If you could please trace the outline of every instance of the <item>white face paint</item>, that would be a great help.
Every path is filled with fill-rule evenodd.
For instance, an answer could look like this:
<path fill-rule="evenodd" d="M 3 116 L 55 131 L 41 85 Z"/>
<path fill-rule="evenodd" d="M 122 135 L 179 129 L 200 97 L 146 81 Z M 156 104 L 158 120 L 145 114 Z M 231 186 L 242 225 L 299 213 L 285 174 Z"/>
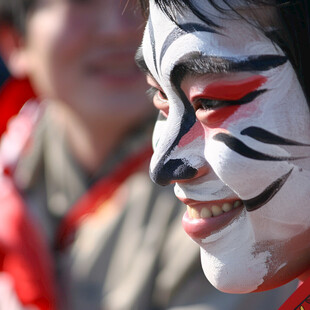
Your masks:
<path fill-rule="evenodd" d="M 210 27 L 188 11 L 181 17 L 176 13 L 179 28 L 150 0 L 150 17 L 146 28 L 142 46 L 144 59 L 150 74 L 149 83 L 163 92 L 154 96 L 154 102 L 168 117 L 161 116 L 154 131 L 154 153 L 151 164 L 151 175 L 155 181 L 161 184 L 176 182 L 175 195 L 189 206 L 183 221 L 184 230 L 202 247 L 202 261 L 204 272 L 213 285 L 226 292 L 241 293 L 267 289 L 283 284 L 304 271 L 310 262 L 296 263 L 300 256 L 309 252 L 310 244 L 308 235 L 310 210 L 308 205 L 310 189 L 310 119 L 307 103 L 292 66 L 280 49 L 251 25 L 241 20 L 220 18 L 218 13 L 206 2 L 195 1 L 204 12 L 211 12 L 212 20 L 222 28 Z M 195 58 L 199 63 L 194 69 L 191 64 Z"/>

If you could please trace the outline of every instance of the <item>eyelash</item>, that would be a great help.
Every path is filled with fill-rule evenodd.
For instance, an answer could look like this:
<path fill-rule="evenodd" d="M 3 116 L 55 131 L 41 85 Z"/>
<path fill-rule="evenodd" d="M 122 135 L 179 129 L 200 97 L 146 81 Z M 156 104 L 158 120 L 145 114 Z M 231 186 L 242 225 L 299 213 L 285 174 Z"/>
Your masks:
<path fill-rule="evenodd" d="M 155 87 L 151 86 L 146 92 L 147 96 L 151 99 L 149 100 L 153 100 L 156 95 L 158 98 L 159 99 L 165 101 L 163 100 L 168 100 L 168 99 L 165 93 L 159 89 Z"/>
<path fill-rule="evenodd" d="M 212 99 L 211 99 L 202 98 L 198 99 L 193 102 L 193 106 L 196 112 L 199 109 L 209 110 L 213 109 L 217 109 L 225 106 L 229 104 L 225 101 L 218 100 Z"/>
<path fill-rule="evenodd" d="M 250 102 L 254 100 L 257 97 L 266 91 L 266 89 L 261 89 L 263 90 L 256 90 L 249 93 L 243 97 L 238 100 L 224 100 L 214 99 L 202 98 L 198 98 L 193 102 L 193 106 L 195 110 L 196 111 L 201 108 L 205 110 L 218 109 L 226 106 L 239 105 L 245 104 Z"/>

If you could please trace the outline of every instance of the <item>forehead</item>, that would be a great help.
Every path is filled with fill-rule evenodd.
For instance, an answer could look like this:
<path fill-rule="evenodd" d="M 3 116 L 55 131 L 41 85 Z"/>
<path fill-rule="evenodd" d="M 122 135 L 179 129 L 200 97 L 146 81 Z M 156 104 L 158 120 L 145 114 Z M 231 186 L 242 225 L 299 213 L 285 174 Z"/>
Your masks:
<path fill-rule="evenodd" d="M 150 3 L 150 14 L 145 32 L 142 46 L 144 59 L 151 73 L 156 80 L 160 81 L 170 76 L 171 71 L 178 62 L 182 61 L 194 53 L 204 56 L 212 56 L 228 58 L 239 58 L 246 57 L 250 55 L 273 54 L 279 54 L 274 45 L 259 31 L 248 23 L 239 18 L 231 19 L 217 11 L 208 1 L 202 1 L 195 4 L 202 14 L 212 16 L 212 21 L 220 27 L 209 26 L 188 9 L 181 13 L 175 12 L 175 17 L 176 23 L 169 19 L 167 15 L 161 11 L 159 7 L 151 0 Z"/>

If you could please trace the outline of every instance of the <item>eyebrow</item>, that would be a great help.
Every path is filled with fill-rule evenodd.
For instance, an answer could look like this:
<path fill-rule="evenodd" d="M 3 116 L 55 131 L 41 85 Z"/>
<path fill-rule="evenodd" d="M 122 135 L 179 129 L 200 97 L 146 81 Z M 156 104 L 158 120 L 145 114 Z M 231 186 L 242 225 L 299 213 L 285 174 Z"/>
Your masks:
<path fill-rule="evenodd" d="M 239 58 L 241 57 L 229 57 L 207 56 L 203 55 L 199 52 L 194 52 L 183 56 L 181 60 L 175 65 L 171 72 L 171 82 L 178 87 L 187 76 L 192 75 L 197 76 L 207 74 L 218 74 L 222 73 L 267 71 L 275 68 L 287 62 L 288 58 L 285 56 L 268 54 L 264 55 L 255 55 Z M 145 62 L 142 51 L 142 45 L 137 50 L 135 57 L 136 63 L 140 70 L 146 74 L 152 76 L 152 75 Z"/>
<path fill-rule="evenodd" d="M 275 55 L 254 55 L 243 57 L 229 57 L 207 56 L 203 55 L 199 52 L 194 52 L 183 56 L 181 60 L 174 66 L 171 72 L 171 81 L 174 85 L 179 86 L 186 76 L 198 76 L 206 74 L 214 74 L 240 72 L 260 72 L 272 69 L 284 64 L 287 60 L 287 56 Z"/>

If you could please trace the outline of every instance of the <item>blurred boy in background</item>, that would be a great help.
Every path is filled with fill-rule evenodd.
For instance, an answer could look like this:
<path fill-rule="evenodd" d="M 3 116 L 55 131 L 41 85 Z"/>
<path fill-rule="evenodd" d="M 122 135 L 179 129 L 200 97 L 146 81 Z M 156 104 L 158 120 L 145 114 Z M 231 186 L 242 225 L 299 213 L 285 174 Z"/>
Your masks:
<path fill-rule="evenodd" d="M 50 309 L 99 310 L 138 309 L 142 310 L 161 309 L 242 309 L 251 304 L 251 309 L 268 309 L 265 305 L 281 304 L 281 295 L 265 295 L 253 306 L 250 297 L 228 296 L 213 290 L 200 271 L 198 248 L 186 238 L 179 224 L 183 212 L 174 199 L 170 188 L 164 191 L 150 182 L 147 171 L 151 151 L 149 125 L 155 113 L 144 97 L 145 83 L 134 62 L 135 51 L 141 39 L 143 26 L 130 3 L 112 0 L 9 0 L 0 0 L 0 38 L 1 54 L 12 75 L 18 78 L 28 77 L 38 99 L 28 101 L 15 119 L 10 122 L 2 143 L 0 152 L 2 169 L 0 201 L 0 240 L 1 271 L 0 281 L 0 309 Z"/>

